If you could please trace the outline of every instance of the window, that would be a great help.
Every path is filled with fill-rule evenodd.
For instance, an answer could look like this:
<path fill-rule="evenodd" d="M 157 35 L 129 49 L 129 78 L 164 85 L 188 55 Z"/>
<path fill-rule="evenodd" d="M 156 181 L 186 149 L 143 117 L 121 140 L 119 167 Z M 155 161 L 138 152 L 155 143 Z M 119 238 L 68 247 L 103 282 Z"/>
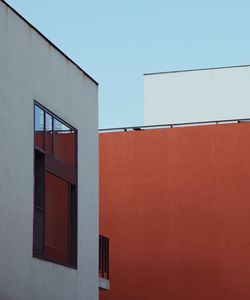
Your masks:
<path fill-rule="evenodd" d="M 34 214 L 33 237 L 33 255 L 39 258 L 76 268 L 77 266 L 77 130 L 39 104 L 35 102 L 34 113 L 34 182 L 35 186 L 34 195 Z"/>

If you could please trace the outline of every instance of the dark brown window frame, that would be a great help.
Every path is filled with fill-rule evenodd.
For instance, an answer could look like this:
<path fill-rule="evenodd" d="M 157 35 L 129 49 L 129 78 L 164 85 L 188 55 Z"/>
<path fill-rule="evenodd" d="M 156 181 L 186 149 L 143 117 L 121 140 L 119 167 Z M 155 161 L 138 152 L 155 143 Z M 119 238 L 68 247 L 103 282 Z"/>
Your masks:
<path fill-rule="evenodd" d="M 71 268 L 77 269 L 78 245 L 78 130 L 41 104 L 35 100 L 34 101 L 34 148 L 34 196 L 33 219 L 33 257 Z M 45 208 L 42 208 L 36 205 L 35 175 L 36 169 L 35 165 L 36 161 L 36 152 L 39 152 L 39 155 L 44 155 L 44 178 L 47 171 L 63 179 L 68 182 L 71 190 L 71 194 L 74 193 L 74 203 L 69 195 L 68 203 L 69 207 L 68 216 L 69 223 L 68 228 L 68 261 L 66 264 L 49 258 L 44 255 L 39 254 L 34 251 L 34 232 L 35 210 L 45 210 Z M 46 113 L 52 116 L 52 137 L 54 132 L 54 121 L 55 119 L 59 121 L 70 129 L 75 132 L 75 168 L 70 167 L 58 159 L 49 157 L 46 153 Z M 43 123 L 44 129 L 43 130 L 44 134 L 43 139 L 43 150 L 36 146 L 35 136 L 36 130 L 35 131 L 36 126 L 35 111 L 36 107 L 39 107 L 44 113 L 43 119 L 44 125 Z M 43 239 L 42 243 L 44 252 L 45 221 L 44 214 L 43 219 Z M 54 149 L 54 139 L 52 138 L 52 156 Z M 75 210 L 75 214 L 72 216 L 72 205 Z M 45 194 L 45 177 L 44 180 L 44 189 L 43 193 Z M 74 234 L 74 239 L 70 238 Z M 45 203 L 45 196 L 43 200 Z"/>

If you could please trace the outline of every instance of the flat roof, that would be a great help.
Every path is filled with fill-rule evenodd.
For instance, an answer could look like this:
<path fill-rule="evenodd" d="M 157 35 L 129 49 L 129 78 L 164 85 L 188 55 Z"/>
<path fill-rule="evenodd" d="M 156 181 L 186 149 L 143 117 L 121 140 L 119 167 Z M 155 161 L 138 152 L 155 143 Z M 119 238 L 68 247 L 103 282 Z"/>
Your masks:
<path fill-rule="evenodd" d="M 5 1 L 4 0 L 0 0 L 3 3 L 10 9 L 27 24 L 34 30 L 46 41 L 55 49 L 60 53 L 68 60 L 74 65 L 82 72 L 91 80 L 97 85 L 99 85 L 97 81 L 95 80 L 87 73 L 75 62 L 61 50 L 53 43 L 44 35 L 35 27 L 20 14 L 11 6 Z"/>
<path fill-rule="evenodd" d="M 178 73 L 187 72 L 204 71 L 215 70 L 226 69 L 239 68 L 243 68 L 250 67 L 250 65 L 239 65 L 237 66 L 228 66 L 218 67 L 202 68 L 194 69 L 180 70 L 168 71 L 158 72 L 144 73 L 144 76 L 151 75 L 165 74 Z"/>

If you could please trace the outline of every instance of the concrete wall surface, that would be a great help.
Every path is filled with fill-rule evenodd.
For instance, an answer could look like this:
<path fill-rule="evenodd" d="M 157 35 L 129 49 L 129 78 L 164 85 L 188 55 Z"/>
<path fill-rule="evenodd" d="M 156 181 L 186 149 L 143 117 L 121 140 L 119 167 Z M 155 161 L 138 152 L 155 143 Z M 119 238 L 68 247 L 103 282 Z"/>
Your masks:
<path fill-rule="evenodd" d="M 154 299 L 161 300 L 241 300 L 250 299 L 249 279 L 250 273 L 250 186 L 249 182 L 250 174 L 250 123 L 238 124 L 211 125 L 154 130 L 104 133 L 100 134 L 100 232 L 110 237 L 110 291 L 101 294 L 100 300 L 150 300 Z"/>
<path fill-rule="evenodd" d="M 59 52 L 3 2 L 0 1 L 0 127 L 0 300 L 58 300 L 75 299 L 98 300 L 98 164 L 98 89 L 97 84 Z M 33 222 L 34 164 L 34 100 L 39 102 L 54 113 L 73 126 L 78 129 L 78 266 L 77 270 L 41 260 L 32 257 Z"/>
<path fill-rule="evenodd" d="M 250 66 L 243 66 L 241 67 L 235 67 L 190 71 L 148 74 L 144 75 L 144 121 L 145 125 L 177 123 L 226 119 L 250 118 Z"/>

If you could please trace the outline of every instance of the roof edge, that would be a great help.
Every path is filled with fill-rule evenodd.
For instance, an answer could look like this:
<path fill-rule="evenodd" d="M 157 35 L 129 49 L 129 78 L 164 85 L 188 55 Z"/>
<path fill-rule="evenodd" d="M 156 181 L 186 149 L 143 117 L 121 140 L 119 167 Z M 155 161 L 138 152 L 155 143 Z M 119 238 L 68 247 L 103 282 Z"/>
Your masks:
<path fill-rule="evenodd" d="M 86 72 L 75 62 L 67 55 L 61 50 L 52 42 L 40 31 L 26 19 L 9 4 L 4 0 L 0 0 L 3 4 L 4 4 L 13 12 L 19 17 L 35 31 L 47 42 L 69 61 L 74 65 L 85 75 L 92 81 L 97 85 L 99 85 L 99 83 L 95 80 Z"/>
<path fill-rule="evenodd" d="M 212 120 L 196 121 L 184 122 L 176 123 L 156 124 L 137 126 L 122 127 L 112 128 L 102 128 L 98 129 L 99 133 L 112 132 L 117 132 L 126 131 L 124 132 L 131 131 L 138 131 L 154 129 L 175 128 L 181 127 L 201 125 L 218 125 L 234 123 L 250 123 L 250 117 L 245 117 L 247 118 L 226 119 L 218 119 Z"/>
<path fill-rule="evenodd" d="M 189 72 L 202 71 L 217 70 L 224 69 L 241 68 L 243 68 L 250 67 L 250 65 L 238 65 L 234 66 L 228 66 L 216 67 L 204 68 L 190 69 L 180 70 L 170 71 L 154 72 L 146 73 L 142 74 L 145 76 L 150 75 L 152 75 L 168 74 L 177 73 Z"/>

